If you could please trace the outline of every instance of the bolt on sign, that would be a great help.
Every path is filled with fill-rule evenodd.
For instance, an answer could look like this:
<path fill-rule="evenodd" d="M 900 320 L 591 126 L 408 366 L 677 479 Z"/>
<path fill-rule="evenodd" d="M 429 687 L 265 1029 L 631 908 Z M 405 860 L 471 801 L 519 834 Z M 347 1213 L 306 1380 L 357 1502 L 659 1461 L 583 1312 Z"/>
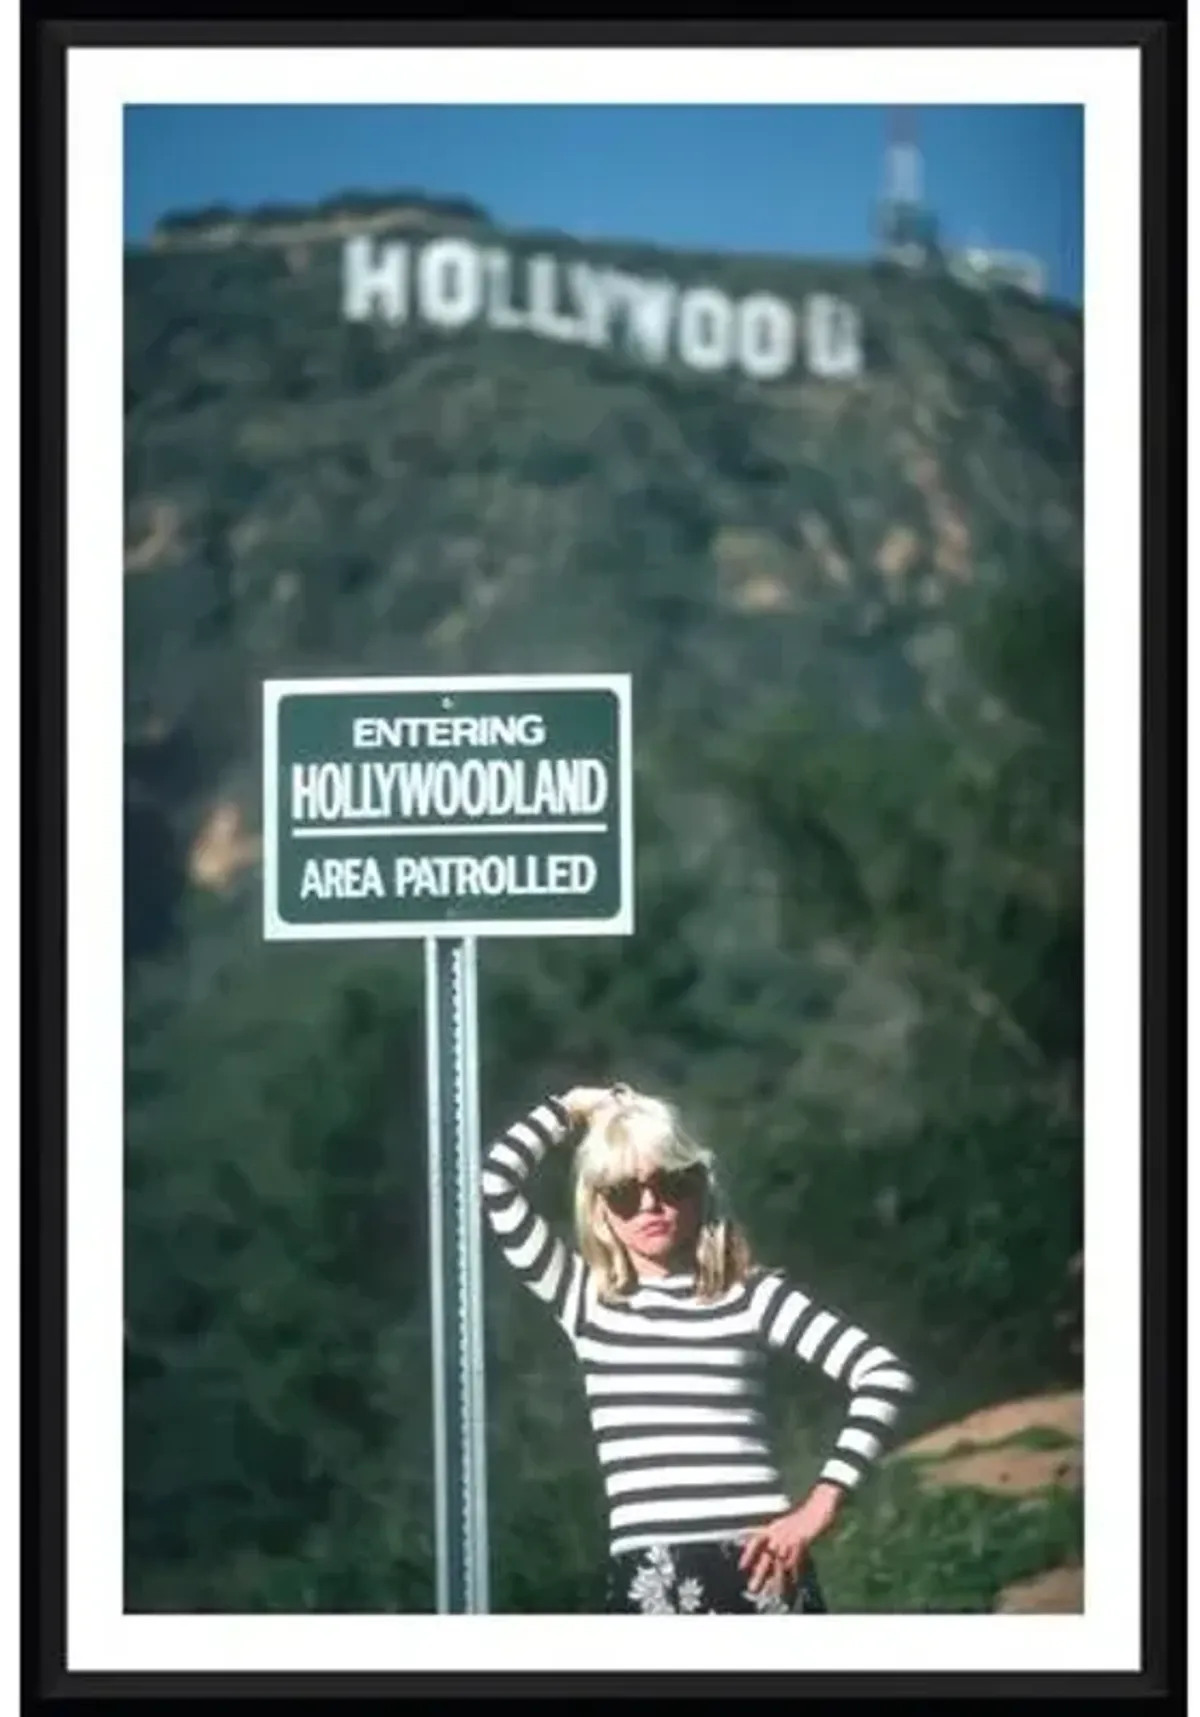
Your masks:
<path fill-rule="evenodd" d="M 630 683 L 625 675 L 278 680 L 264 683 L 264 934 L 268 940 L 453 936 L 628 935 L 633 929 Z"/>

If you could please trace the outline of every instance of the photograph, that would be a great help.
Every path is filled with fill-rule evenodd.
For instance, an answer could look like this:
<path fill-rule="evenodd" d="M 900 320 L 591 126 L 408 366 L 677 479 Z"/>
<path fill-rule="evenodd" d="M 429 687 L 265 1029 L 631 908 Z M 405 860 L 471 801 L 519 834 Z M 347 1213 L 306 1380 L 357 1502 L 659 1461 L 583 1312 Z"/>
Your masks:
<path fill-rule="evenodd" d="M 126 1178 L 126 1603 L 137 1611 L 429 1610 L 435 1601 L 420 957 L 393 924 L 483 925 L 477 949 L 485 1253 L 483 1275 L 492 1607 L 500 1611 L 1069 1610 L 1082 1607 L 1081 1177 L 1082 117 L 1079 108 L 295 107 L 128 107 L 125 117 Z M 598 835 L 576 833 L 618 797 L 556 707 L 483 715 L 487 676 L 618 673 L 631 680 L 633 921 L 624 934 L 564 935 L 554 917 L 595 910 Z M 260 772 L 308 824 L 275 910 L 380 937 L 262 940 Z M 260 683 L 362 682 L 261 765 Z M 467 675 L 482 681 L 457 718 L 370 686 Z M 509 902 L 550 929 L 492 943 L 485 920 Z"/>
<path fill-rule="evenodd" d="M 643 49 L 213 47 L 72 55 L 67 135 L 68 555 L 73 954 L 67 1209 L 67 1640 L 86 1675 L 303 1676 L 511 1673 L 677 1677 L 732 1692 L 740 1672 L 960 1676 L 1137 1671 L 1143 1642 L 1142 1159 L 1137 984 L 1141 73 L 1138 49 L 754 50 L 721 54 Z"/>

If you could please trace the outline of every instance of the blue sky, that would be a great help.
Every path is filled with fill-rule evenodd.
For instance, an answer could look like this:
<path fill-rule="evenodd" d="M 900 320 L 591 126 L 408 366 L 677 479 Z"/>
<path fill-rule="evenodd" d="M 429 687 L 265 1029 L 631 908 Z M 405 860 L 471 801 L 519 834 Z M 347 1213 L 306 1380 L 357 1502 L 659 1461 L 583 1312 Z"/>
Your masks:
<path fill-rule="evenodd" d="M 872 249 L 871 212 L 883 186 L 886 110 L 874 107 L 664 106 L 228 106 L 128 107 L 125 125 L 125 235 L 140 243 L 162 213 L 218 203 L 244 208 L 263 202 L 307 202 L 344 190 L 408 188 L 477 200 L 505 228 L 557 228 L 587 237 L 640 240 L 681 248 L 858 257 Z M 925 106 L 917 112 L 926 197 L 948 241 L 1032 252 L 1046 264 L 1051 295 L 1081 303 L 1083 255 L 1083 110 L 1076 106 Z"/>

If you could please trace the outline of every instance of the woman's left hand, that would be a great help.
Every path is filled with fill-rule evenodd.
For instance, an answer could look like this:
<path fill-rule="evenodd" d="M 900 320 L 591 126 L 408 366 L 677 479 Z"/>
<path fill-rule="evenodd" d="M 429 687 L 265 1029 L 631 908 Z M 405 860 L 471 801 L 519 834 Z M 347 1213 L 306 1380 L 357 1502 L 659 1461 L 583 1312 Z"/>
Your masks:
<path fill-rule="evenodd" d="M 786 1583 L 798 1576 L 809 1547 L 834 1522 L 844 1494 L 837 1486 L 819 1484 L 799 1506 L 755 1532 L 743 1545 L 738 1567 L 749 1574 L 748 1587 L 752 1593 L 767 1587 L 781 1594 Z"/>

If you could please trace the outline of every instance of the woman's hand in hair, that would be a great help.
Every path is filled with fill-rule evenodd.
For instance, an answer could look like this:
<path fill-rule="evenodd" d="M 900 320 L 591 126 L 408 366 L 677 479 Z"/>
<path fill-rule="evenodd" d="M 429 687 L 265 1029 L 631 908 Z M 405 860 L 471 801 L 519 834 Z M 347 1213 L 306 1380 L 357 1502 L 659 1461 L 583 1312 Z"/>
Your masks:
<path fill-rule="evenodd" d="M 612 1087 L 596 1088 L 580 1086 L 573 1088 L 564 1094 L 560 1100 L 574 1123 L 580 1124 L 587 1123 L 598 1107 L 613 1100 L 613 1091 Z"/>

